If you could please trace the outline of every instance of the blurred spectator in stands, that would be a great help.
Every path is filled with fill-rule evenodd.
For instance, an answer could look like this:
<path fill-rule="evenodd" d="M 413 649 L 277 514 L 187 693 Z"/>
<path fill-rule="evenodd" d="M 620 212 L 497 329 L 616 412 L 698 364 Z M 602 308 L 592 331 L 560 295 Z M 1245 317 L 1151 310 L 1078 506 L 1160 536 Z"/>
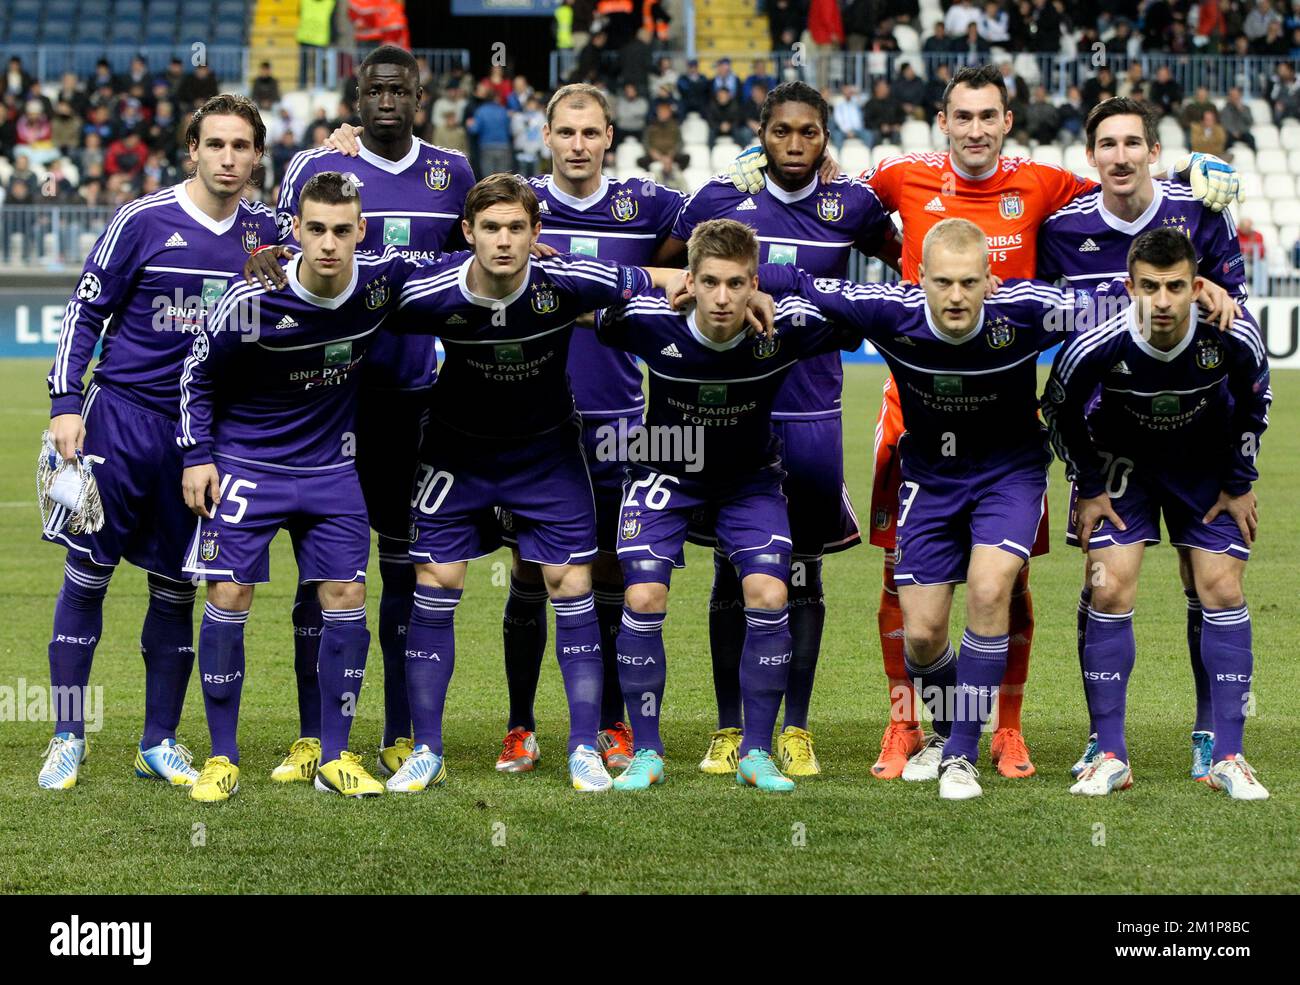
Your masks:
<path fill-rule="evenodd" d="M 534 90 L 523 74 L 514 77 L 512 90 L 505 103 L 507 110 L 513 113 L 525 111 L 528 99 L 534 95 Z"/>
<path fill-rule="evenodd" d="M 313 123 L 308 129 L 304 143 L 306 148 L 321 147 L 333 131 L 327 122 L 321 121 Z"/>
<path fill-rule="evenodd" d="M 153 178 L 161 185 L 169 185 L 177 183 L 180 179 L 179 172 L 166 157 L 165 153 L 161 150 L 150 150 L 146 157 L 142 173 L 145 178 Z"/>
<path fill-rule="evenodd" d="M 1112 59 L 1126 60 L 1130 58 L 1135 58 L 1140 51 L 1140 37 L 1133 32 L 1131 23 L 1126 19 L 1121 18 L 1115 24 L 1114 31 L 1104 43 L 1107 56 Z"/>
<path fill-rule="evenodd" d="M 687 71 L 678 80 L 677 85 L 682 114 L 697 112 L 703 115 L 711 103 L 710 94 L 711 89 L 709 80 L 699 72 L 698 59 L 690 59 L 687 63 Z"/>
<path fill-rule="evenodd" d="M 1211 99 L 1207 88 L 1203 86 L 1197 88 L 1194 98 L 1184 103 L 1180 115 L 1180 121 L 1187 132 L 1201 122 L 1206 111 L 1216 109 L 1215 103 Z"/>
<path fill-rule="evenodd" d="M 260 67 L 260 72 L 253 80 L 250 97 L 264 113 L 279 102 L 281 98 L 279 84 L 271 71 L 271 65 L 270 61 L 263 61 Z"/>
<path fill-rule="evenodd" d="M 107 86 L 110 92 L 118 91 L 117 80 L 108 61 L 101 58 L 96 64 L 95 68 L 90 76 L 86 87 L 88 91 L 93 92 Z"/>
<path fill-rule="evenodd" d="M 980 8 L 971 0 L 957 0 L 948 8 L 944 21 L 947 35 L 952 38 L 964 38 L 969 25 L 974 24 L 978 26 L 980 15 Z"/>
<path fill-rule="evenodd" d="M 89 107 L 89 101 L 84 87 L 74 72 L 66 72 L 62 75 L 59 88 L 54 97 L 54 102 L 65 101 L 71 106 L 74 116 L 83 116 Z"/>
<path fill-rule="evenodd" d="M 476 175 L 485 176 L 499 172 L 512 172 L 514 168 L 509 113 L 495 97 L 495 92 L 490 78 L 480 82 L 476 95 L 480 101 L 466 121 L 467 132 L 476 139 L 478 164 L 474 169 Z"/>
<path fill-rule="evenodd" d="M 574 50 L 574 5 L 573 0 L 562 0 L 556 8 L 553 17 L 553 28 L 555 40 L 555 50 L 562 52 L 569 52 Z"/>
<path fill-rule="evenodd" d="M 903 62 L 898 75 L 891 87 L 891 97 L 898 103 L 905 117 L 923 120 L 927 120 L 926 103 L 926 83 L 918 76 L 911 62 Z"/>
<path fill-rule="evenodd" d="M 1013 109 L 1014 112 L 1022 112 L 1027 107 L 1030 96 L 1030 88 L 1023 77 L 1015 73 L 1012 60 L 1008 57 L 1003 57 L 999 64 L 999 69 L 1003 83 L 1007 89 L 1009 103 L 1015 103 L 1020 109 Z"/>
<path fill-rule="evenodd" d="M 895 23 L 892 18 L 885 18 L 878 21 L 873 34 L 868 44 L 868 50 L 875 52 L 895 52 L 899 50 L 897 41 L 894 35 Z"/>
<path fill-rule="evenodd" d="M 1032 51 L 1033 42 L 1033 5 L 1032 0 L 1016 0 L 1009 8 L 1009 26 L 1010 40 L 1007 47 L 1016 53 Z"/>
<path fill-rule="evenodd" d="M 1270 22 L 1264 37 L 1255 41 L 1252 46 L 1252 53 L 1267 57 L 1288 57 L 1291 50 L 1291 45 L 1284 32 L 1283 26 L 1280 20 Z"/>
<path fill-rule="evenodd" d="M 875 26 L 879 18 L 879 14 L 875 0 L 845 0 L 842 7 L 842 20 L 845 33 L 847 50 L 851 52 L 861 52 L 866 50 L 868 42 L 873 35 Z"/>
<path fill-rule="evenodd" d="M 1033 17 L 1031 28 L 1031 38 L 1032 50 L 1042 53 L 1055 53 L 1060 50 L 1061 40 L 1061 17 L 1052 0 L 1034 0 Z"/>
<path fill-rule="evenodd" d="M 660 101 L 655 104 L 655 117 L 647 126 L 644 133 L 644 144 L 648 152 L 637 161 L 638 166 L 644 170 L 658 169 L 662 175 L 660 181 L 668 186 L 684 189 L 685 185 L 680 176 L 680 171 L 689 166 L 690 158 L 684 151 L 680 127 L 674 116 L 672 103 Z"/>
<path fill-rule="evenodd" d="M 943 98 L 946 88 L 952 77 L 952 70 L 948 63 L 942 62 L 935 66 L 929 73 L 925 90 L 925 103 L 928 119 L 932 119 L 943 108 Z"/>
<path fill-rule="evenodd" d="M 493 64 L 487 77 L 481 80 L 480 84 L 486 83 L 496 101 L 504 107 L 513 89 L 513 81 L 506 76 L 504 67 Z"/>
<path fill-rule="evenodd" d="M 1266 249 L 1262 233 L 1255 229 L 1251 219 L 1243 217 L 1238 224 L 1238 234 L 1240 250 L 1247 264 L 1247 275 L 1251 283 L 1251 293 L 1258 297 L 1267 296 L 1268 283 L 1267 268 L 1264 261 Z"/>
<path fill-rule="evenodd" d="M 143 143 L 140 132 L 136 130 L 130 130 L 122 137 L 112 142 L 107 149 L 104 163 L 105 173 L 111 177 L 119 174 L 134 179 L 143 169 L 147 148 Z"/>
<path fill-rule="evenodd" d="M 821 69 L 821 60 L 818 56 L 828 55 L 842 48 L 844 41 L 844 30 L 838 0 L 810 0 L 808 7 L 807 25 L 806 29 L 809 53 L 813 56 L 810 62 L 810 84 L 819 89 L 823 82 L 816 77 Z"/>
<path fill-rule="evenodd" d="M 747 129 L 756 137 L 760 128 L 762 107 L 768 93 L 768 89 L 760 83 L 751 88 L 747 88 L 748 96 L 743 102 L 744 112 L 744 122 Z"/>
<path fill-rule="evenodd" d="M 636 4 L 631 0 L 597 0 L 595 7 L 596 16 L 604 22 L 610 48 L 615 51 L 620 50 L 634 34 L 639 25 Z"/>
<path fill-rule="evenodd" d="M 872 96 L 863 109 L 863 118 L 868 146 L 873 147 L 878 143 L 898 143 L 900 130 L 905 117 L 901 104 L 891 96 L 889 83 L 883 79 L 878 79 L 874 82 Z"/>
<path fill-rule="evenodd" d="M 1228 24 L 1223 12 L 1221 0 L 1200 0 L 1193 5 L 1192 13 L 1195 17 L 1195 32 L 1193 43 L 1198 53 L 1210 54 L 1217 53 L 1223 40 L 1229 33 Z"/>
<path fill-rule="evenodd" d="M 624 86 L 615 104 L 615 130 L 613 147 L 617 147 L 625 137 L 635 137 L 639 142 L 649 117 L 649 103 L 647 98 L 636 86 L 629 83 Z"/>
<path fill-rule="evenodd" d="M 1058 122 L 1059 130 L 1062 141 L 1068 143 L 1079 139 L 1082 132 L 1085 118 L 1082 108 L 1082 97 L 1078 86 L 1070 86 L 1067 92 L 1067 97 L 1058 108 Z"/>
<path fill-rule="evenodd" d="M 514 145 L 517 170 L 523 177 L 533 177 L 539 173 L 539 164 L 544 144 L 542 136 L 542 129 L 546 119 L 537 95 L 530 95 L 523 109 L 512 116 L 510 122 Z"/>
<path fill-rule="evenodd" d="M 829 132 L 831 143 L 839 147 L 848 139 L 858 139 L 864 141 L 870 148 L 876 141 L 876 135 L 867 133 L 863 107 L 863 101 L 856 87 L 852 85 L 845 85 L 837 97 L 832 99 Z"/>
<path fill-rule="evenodd" d="M 1272 108 L 1273 123 L 1278 126 L 1283 119 L 1288 117 L 1300 119 L 1300 81 L 1297 80 L 1295 70 L 1290 62 L 1282 62 L 1277 65 L 1275 73 L 1270 82 L 1268 98 Z"/>
<path fill-rule="evenodd" d="M 55 148 L 52 138 L 52 127 L 40 101 L 32 99 L 25 102 L 23 114 L 16 123 L 16 133 L 19 146 L 37 152 L 37 157 L 46 158 L 52 156 Z"/>
<path fill-rule="evenodd" d="M 185 78 L 184 64 L 179 57 L 172 57 L 162 77 L 174 97 Z"/>
<path fill-rule="evenodd" d="M 1161 116 L 1168 115 L 1174 115 L 1178 113 L 1184 94 L 1181 85 L 1173 78 L 1169 65 L 1165 64 L 1157 68 L 1156 79 L 1150 84 L 1149 101 Z"/>
<path fill-rule="evenodd" d="M 212 70 L 205 62 L 195 68 L 194 72 L 184 77 L 177 90 L 177 102 L 182 106 L 188 107 L 200 105 L 208 99 L 219 94 L 219 82 Z"/>
<path fill-rule="evenodd" d="M 568 81 L 573 82 L 587 82 L 593 84 L 604 84 L 607 88 L 618 75 L 617 52 L 609 50 L 607 34 L 603 31 L 598 31 L 591 36 L 589 44 L 580 51 L 577 64 Z"/>
<path fill-rule="evenodd" d="M 679 74 L 673 66 L 672 59 L 666 55 L 659 59 L 654 72 L 651 73 L 649 83 L 649 91 L 657 94 L 662 87 L 667 87 L 671 98 L 675 101 L 676 97 Z"/>
<path fill-rule="evenodd" d="M 1273 7 L 1271 0 L 1255 0 L 1254 6 L 1246 16 L 1242 26 L 1242 33 L 1252 42 L 1258 41 L 1267 35 L 1269 26 L 1275 23 L 1281 26 L 1282 18 Z"/>
<path fill-rule="evenodd" d="M 280 134 L 278 140 L 269 147 L 268 151 L 271 161 L 272 182 L 279 185 L 283 180 L 287 168 L 295 154 L 301 149 L 297 142 L 291 129 L 285 129 Z"/>
<path fill-rule="evenodd" d="M 1189 147 L 1194 152 L 1207 153 L 1222 158 L 1227 158 L 1227 133 L 1219 122 L 1216 110 L 1212 107 L 1204 112 L 1200 121 L 1191 127 L 1189 135 Z"/>
<path fill-rule="evenodd" d="M 292 136 L 295 128 L 295 124 L 290 111 L 288 107 L 282 104 L 271 113 L 262 115 L 266 126 L 266 143 L 268 147 L 279 143 L 282 134 L 289 131 Z"/>
<path fill-rule="evenodd" d="M 24 68 L 21 58 L 13 55 L 8 62 L 4 79 L 4 95 L 22 99 L 27 96 L 33 87 L 37 84 L 37 80 Z"/>
<path fill-rule="evenodd" d="M 927 66 L 934 63 L 930 60 L 945 57 L 952 51 L 951 40 L 948 35 L 944 21 L 935 21 L 932 34 L 922 44 L 922 54 L 927 58 Z"/>
<path fill-rule="evenodd" d="M 648 91 L 653 62 L 651 44 L 651 31 L 641 27 L 622 48 L 619 54 L 619 60 L 621 71 L 620 80 L 625 84 L 629 83 L 635 86 L 639 92 L 644 93 Z"/>
<path fill-rule="evenodd" d="M 12 157 L 14 147 L 17 142 L 16 126 L 13 119 L 13 115 L 5 103 L 0 100 L 0 157 Z"/>
<path fill-rule="evenodd" d="M 1142 69 L 1141 63 L 1134 59 L 1129 66 L 1124 76 L 1119 82 L 1116 94 L 1122 97 L 1145 101 L 1149 86 Z"/>
<path fill-rule="evenodd" d="M 1008 12 L 998 0 L 986 0 L 977 22 L 980 35 L 989 45 L 1006 46 L 1010 41 L 1010 18 Z"/>
<path fill-rule="evenodd" d="M 711 143 L 725 136 L 730 137 L 743 147 L 749 143 L 749 135 L 744 125 L 744 117 L 741 105 L 732 99 L 731 90 L 724 88 L 715 91 L 713 97 L 704 114 L 710 130 L 710 139 Z"/>
<path fill-rule="evenodd" d="M 86 123 L 83 127 L 83 135 L 92 132 L 97 133 L 105 146 L 118 136 L 118 129 L 111 119 L 108 106 L 100 105 L 92 109 Z"/>
<path fill-rule="evenodd" d="M 54 145 L 64 154 L 70 153 L 79 145 L 81 137 L 81 121 L 77 116 L 70 103 L 62 99 L 57 102 L 54 115 L 51 120 L 51 138 Z"/>
<path fill-rule="evenodd" d="M 300 0 L 295 38 L 298 45 L 299 59 L 298 88 L 313 88 L 318 85 L 317 70 L 320 53 L 331 45 L 335 16 L 335 0 Z M 349 8 L 347 21 L 351 21 L 351 12 Z"/>
<path fill-rule="evenodd" d="M 1286 55 L 1293 60 L 1300 58 L 1300 27 L 1297 27 L 1291 30 L 1289 49 Z"/>
<path fill-rule="evenodd" d="M 1096 75 L 1086 80 L 1081 88 L 1081 94 L 1085 116 L 1100 102 L 1104 99 L 1117 95 L 1118 85 L 1113 72 L 1108 66 L 1103 65 L 1098 71 Z"/>
<path fill-rule="evenodd" d="M 1046 88 L 1040 85 L 1034 88 L 1033 99 L 1029 104 L 1025 114 L 1025 128 L 1030 138 L 1040 144 L 1056 142 L 1061 129 L 1060 116 L 1057 108 L 1048 98 Z"/>
<path fill-rule="evenodd" d="M 1221 122 L 1227 134 L 1229 149 L 1235 143 L 1243 143 L 1253 151 L 1256 149 L 1255 140 L 1251 131 L 1254 124 L 1252 111 L 1244 102 L 1242 90 L 1238 87 L 1233 87 L 1229 91 L 1221 116 Z"/>
<path fill-rule="evenodd" d="M 153 79 L 146 62 L 140 55 L 132 56 L 127 73 L 120 81 L 119 85 L 123 88 L 128 90 L 134 85 L 139 85 L 146 88 L 151 87 Z"/>
<path fill-rule="evenodd" d="M 59 157 L 50 162 L 45 179 L 40 186 L 41 204 L 58 205 L 74 204 L 77 200 L 76 186 L 71 178 L 66 159 Z"/>
<path fill-rule="evenodd" d="M 573 7 L 574 12 L 573 23 L 573 51 L 580 52 L 590 42 L 595 8 L 595 0 L 574 0 Z"/>
<path fill-rule="evenodd" d="M 730 59 L 723 57 L 714 64 L 715 75 L 712 81 L 712 91 L 715 95 L 720 89 L 725 89 L 730 93 L 733 102 L 739 101 L 741 94 L 741 86 L 739 78 L 733 73 Z"/>
<path fill-rule="evenodd" d="M 1300 239 L 1298 239 L 1292 246 L 1290 255 L 1292 267 L 1300 269 Z"/>
<path fill-rule="evenodd" d="M 743 84 L 743 97 L 746 102 L 750 101 L 751 92 L 755 86 L 762 86 L 766 93 L 777 85 L 777 80 L 771 72 L 768 60 L 761 58 L 757 58 L 752 62 L 751 73 L 745 80 Z"/>
<path fill-rule="evenodd" d="M 91 131 L 84 134 L 82 146 L 73 153 L 72 157 L 83 178 L 93 168 L 98 168 L 102 172 L 105 154 L 104 149 L 104 143 L 98 132 Z"/>
<path fill-rule="evenodd" d="M 447 113 L 452 113 L 457 124 L 463 123 L 468 105 L 468 98 L 462 86 L 457 83 L 444 89 L 433 105 L 432 112 L 432 118 L 436 121 L 443 122 Z"/>
<path fill-rule="evenodd" d="M 773 51 L 788 51 L 799 41 L 806 25 L 806 8 L 801 0 L 768 0 L 768 10 L 769 32 Z"/>
<path fill-rule="evenodd" d="M 437 146 L 459 150 L 468 157 L 470 150 L 470 141 L 465 127 L 460 121 L 459 115 L 453 111 L 449 110 L 443 113 L 439 123 L 435 125 L 431 142 Z"/>
<path fill-rule="evenodd" d="M 959 45 L 955 46 L 954 52 L 963 58 L 964 64 L 973 65 L 981 65 L 987 63 L 990 59 L 990 50 L 988 45 L 980 35 L 976 24 L 971 23 L 967 28 L 964 36 Z"/>
<path fill-rule="evenodd" d="M 13 171 L 7 185 L 7 204 L 19 204 L 14 201 L 16 189 L 22 187 L 21 193 L 24 202 L 29 204 L 37 197 L 39 182 L 37 176 L 30 166 L 30 161 L 26 154 L 15 153 Z"/>

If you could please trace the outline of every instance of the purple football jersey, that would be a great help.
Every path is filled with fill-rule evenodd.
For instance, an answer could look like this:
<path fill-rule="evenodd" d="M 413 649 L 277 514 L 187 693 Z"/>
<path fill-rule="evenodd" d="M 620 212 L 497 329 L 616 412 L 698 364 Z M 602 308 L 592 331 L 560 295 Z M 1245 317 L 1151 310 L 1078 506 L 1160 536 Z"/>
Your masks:
<path fill-rule="evenodd" d="M 182 183 L 133 201 L 118 210 L 88 256 L 80 280 L 66 308 L 54 364 L 48 377 L 52 416 L 82 411 L 83 380 L 102 332 L 102 352 L 94 372 L 94 382 L 153 412 L 174 420 L 178 414 L 180 368 L 196 335 L 203 330 L 205 318 L 254 250 L 276 240 L 274 216 L 266 205 L 241 201 L 234 215 L 222 222 L 214 221 L 197 207 Z"/>
<path fill-rule="evenodd" d="M 299 256 L 287 260 L 288 287 L 274 292 L 238 280 L 214 312 L 208 330 L 196 338 L 181 375 L 180 419 L 176 439 L 187 467 L 212 461 L 214 456 L 273 470 L 311 474 L 354 468 L 357 373 L 381 324 L 393 311 L 401 286 L 418 265 L 390 250 L 380 256 L 357 253 L 349 286 L 334 299 L 312 295 L 298 279 Z"/>
<path fill-rule="evenodd" d="M 297 153 L 286 170 L 277 210 L 280 243 L 292 242 L 292 217 L 297 213 L 300 191 L 315 173 L 334 171 L 350 176 L 359 190 L 367 231 L 357 249 L 379 254 L 389 247 L 412 260 L 432 260 L 449 247 L 464 245 L 459 226 L 465 199 L 476 180 L 462 152 L 435 146 L 415 138 L 409 153 L 399 161 L 387 161 L 363 147 L 355 158 L 327 148 L 316 148 Z M 396 334 L 393 323 L 373 341 L 361 379 L 366 389 L 417 389 L 432 386 L 437 372 L 434 338 L 420 334 Z"/>
<path fill-rule="evenodd" d="M 1137 235 L 1153 229 L 1172 228 L 1186 232 L 1196 249 L 1200 274 L 1244 301 L 1246 297 L 1243 260 L 1236 228 L 1228 209 L 1216 214 L 1195 199 L 1186 183 L 1155 179 L 1153 199 L 1146 211 L 1131 223 L 1120 219 L 1105 209 L 1101 187 L 1080 196 L 1044 221 L 1038 232 L 1037 278 L 1053 282 L 1063 277 L 1069 287 L 1093 290 L 1105 282 L 1127 277 L 1127 253 Z"/>
<path fill-rule="evenodd" d="M 646 416 L 645 457 L 638 456 L 635 440 L 627 444 L 629 457 L 651 468 L 705 484 L 727 482 L 778 462 L 780 449 L 772 431 L 772 408 L 787 376 L 801 360 L 837 350 L 842 345 L 852 349 L 861 343 L 861 336 L 834 328 L 816 309 L 797 296 L 779 298 L 776 308 L 776 335 L 769 340 L 742 333 L 725 344 L 707 339 L 696 326 L 695 312 L 676 312 L 661 291 L 597 313 L 597 335 L 604 343 L 636 354 L 646 362 L 650 375 L 649 405 Z M 686 455 L 686 442 L 699 443 Z"/>
<path fill-rule="evenodd" d="M 887 362 L 897 384 L 911 451 L 938 473 L 984 470 L 992 463 L 1044 454 L 1044 433 L 1037 414 L 1037 354 L 1062 341 L 1064 328 L 1073 325 L 1075 293 L 1031 280 L 1009 280 L 983 305 L 978 326 L 959 341 L 943 334 L 935 326 L 922 288 L 914 286 L 861 285 L 829 278 L 815 278 L 800 270 L 761 265 L 759 286 L 775 294 L 797 292 L 826 317 L 870 341 Z"/>
<path fill-rule="evenodd" d="M 736 219 L 756 229 L 760 243 L 760 263 L 795 265 L 818 277 L 845 278 L 852 247 L 868 255 L 877 251 L 893 223 L 869 185 L 843 175 L 826 184 L 817 176 L 803 189 L 789 194 L 769 181 L 764 189 L 752 195 L 738 191 L 727 177 L 716 177 L 693 194 L 685 204 L 671 234 L 685 242 L 698 223 L 715 218 Z M 802 420 L 840 415 L 843 374 L 839 353 L 829 352 L 816 359 L 805 360 L 790 373 L 776 401 L 772 418 Z"/>
<path fill-rule="evenodd" d="M 1226 333 L 1197 318 L 1197 308 L 1192 308 L 1192 324 L 1182 342 L 1168 352 L 1151 347 L 1138 324 L 1134 305 L 1092 331 L 1075 336 L 1057 354 L 1042 403 L 1055 449 L 1082 496 L 1091 497 L 1120 488 L 1125 468 L 1152 471 L 1196 461 L 1199 469 L 1220 475 L 1221 488 L 1233 494 L 1243 494 L 1257 478 L 1255 460 L 1271 397 L 1268 359 L 1260 335 L 1249 319 L 1237 319 Z"/>
<path fill-rule="evenodd" d="M 646 179 L 602 179 L 599 189 L 586 199 L 576 199 L 556 188 L 550 175 L 529 180 L 540 202 L 542 229 L 540 241 L 562 253 L 587 256 L 629 265 L 647 265 L 662 242 L 668 238 L 685 201 L 685 195 Z M 569 345 L 568 370 L 577 408 L 588 419 L 603 419 L 640 413 L 643 407 L 642 374 L 633 356 L 600 344 L 590 332 L 577 332 Z"/>
<path fill-rule="evenodd" d="M 439 381 L 432 393 L 432 417 L 466 434 L 496 437 L 523 437 L 548 431 L 568 421 L 576 410 L 566 368 L 574 320 L 582 314 L 648 293 L 653 283 L 642 268 L 565 255 L 531 260 L 527 275 L 513 295 L 497 300 L 479 296 L 469 290 L 467 277 L 474 255 L 463 252 L 450 255 L 410 276 L 400 296 L 400 308 L 412 317 L 402 318 L 394 330 L 429 332 L 441 337 L 446 357 Z"/>

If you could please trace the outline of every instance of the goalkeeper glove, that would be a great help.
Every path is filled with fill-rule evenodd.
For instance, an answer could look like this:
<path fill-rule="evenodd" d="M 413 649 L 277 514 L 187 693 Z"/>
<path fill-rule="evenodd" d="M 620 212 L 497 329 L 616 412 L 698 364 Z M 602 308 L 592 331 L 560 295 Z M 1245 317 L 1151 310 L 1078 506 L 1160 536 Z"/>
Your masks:
<path fill-rule="evenodd" d="M 755 145 L 745 150 L 733 160 L 726 174 L 738 191 L 753 194 L 761 191 L 765 185 L 764 170 L 767 164 L 767 158 L 761 146 Z"/>
<path fill-rule="evenodd" d="M 103 506 L 90 462 L 78 452 L 76 460 L 66 461 L 58 454 L 49 431 L 45 431 L 37 461 L 36 479 L 38 503 L 41 515 L 43 531 L 51 538 L 66 527 L 73 534 L 93 533 L 102 528 L 105 520 Z"/>
<path fill-rule="evenodd" d="M 1241 202 L 1244 198 L 1241 191 L 1239 174 L 1230 165 L 1214 155 L 1202 153 L 1192 153 L 1181 158 L 1175 163 L 1173 171 L 1176 176 L 1189 184 L 1195 198 L 1216 213 L 1220 212 L 1234 201 Z"/>

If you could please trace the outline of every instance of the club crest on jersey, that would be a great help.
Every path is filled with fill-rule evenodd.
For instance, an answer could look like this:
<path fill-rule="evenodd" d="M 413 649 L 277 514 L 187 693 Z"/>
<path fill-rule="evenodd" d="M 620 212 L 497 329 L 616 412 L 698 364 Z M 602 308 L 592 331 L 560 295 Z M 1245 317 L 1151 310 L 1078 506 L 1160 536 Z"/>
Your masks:
<path fill-rule="evenodd" d="M 827 222 L 837 222 L 844 216 L 844 207 L 841 194 L 824 192 L 819 195 L 817 211 L 819 218 Z"/>
<path fill-rule="evenodd" d="M 1184 216 L 1167 216 L 1162 219 L 1162 223 L 1165 228 L 1172 228 L 1190 237 L 1190 234 L 1187 225 L 1188 219 Z"/>
<path fill-rule="evenodd" d="M 385 275 L 377 279 L 368 286 L 366 296 L 366 304 L 369 309 L 374 310 L 381 308 L 388 302 L 390 295 L 390 289 Z"/>
<path fill-rule="evenodd" d="M 243 228 L 242 243 L 244 250 L 250 254 L 261 246 L 261 235 L 256 221 L 249 220 L 242 223 Z"/>
<path fill-rule="evenodd" d="M 639 534 L 642 528 L 639 520 L 632 516 L 628 516 L 623 520 L 621 528 L 621 539 L 626 540 L 632 540 Z"/>
<path fill-rule="evenodd" d="M 1222 348 L 1215 339 L 1202 339 L 1197 342 L 1196 353 L 1196 362 L 1201 369 L 1212 370 L 1219 366 L 1222 360 Z"/>
<path fill-rule="evenodd" d="M 639 213 L 639 204 L 632 196 L 631 189 L 621 189 L 615 196 L 611 204 L 611 213 L 616 220 L 622 222 L 629 222 L 635 219 Z"/>
<path fill-rule="evenodd" d="M 999 199 L 999 212 L 1002 218 L 1009 221 L 1020 218 L 1024 211 L 1023 201 L 1019 193 L 1004 193 Z"/>
<path fill-rule="evenodd" d="M 760 359 L 766 359 L 775 355 L 780 348 L 781 340 L 779 336 L 770 338 L 764 337 L 760 337 L 755 340 L 754 351 L 755 358 Z"/>
<path fill-rule="evenodd" d="M 212 562 L 218 557 L 219 551 L 219 546 L 217 542 L 217 535 L 214 531 L 204 535 L 200 545 L 199 554 L 200 559 L 205 562 Z"/>
<path fill-rule="evenodd" d="M 426 186 L 436 192 L 444 191 L 450 186 L 451 175 L 448 167 L 449 161 L 441 160 L 425 159 L 429 166 L 424 176 Z"/>
<path fill-rule="evenodd" d="M 545 284 L 534 285 L 531 303 L 532 309 L 539 314 L 550 314 L 558 309 L 558 297 L 553 285 Z"/>
<path fill-rule="evenodd" d="M 1007 348 L 1014 340 L 1016 330 L 1005 317 L 999 316 L 991 320 L 989 327 L 988 340 L 990 347 L 997 349 Z"/>

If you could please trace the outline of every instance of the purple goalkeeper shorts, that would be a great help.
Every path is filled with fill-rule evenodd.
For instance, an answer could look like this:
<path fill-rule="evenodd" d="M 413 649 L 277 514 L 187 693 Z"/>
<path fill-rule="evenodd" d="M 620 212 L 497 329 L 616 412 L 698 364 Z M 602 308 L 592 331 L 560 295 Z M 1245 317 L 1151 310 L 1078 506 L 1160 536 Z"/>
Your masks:
<path fill-rule="evenodd" d="M 994 546 L 1028 560 L 1046 503 L 1048 457 L 1044 454 L 1020 454 L 1005 463 L 944 472 L 925 467 L 925 463 L 907 455 L 907 434 L 900 443 L 902 481 L 899 490 L 897 557 L 894 578 L 899 585 L 931 585 L 964 582 L 973 546 Z"/>
<path fill-rule="evenodd" d="M 356 467 L 368 514 L 370 526 L 382 536 L 404 542 L 409 538 L 411 513 L 410 492 L 419 463 L 419 453 L 429 405 L 429 390 L 408 391 L 367 389 L 363 387 L 358 397 Z"/>
<path fill-rule="evenodd" d="M 410 556 L 413 562 L 445 564 L 472 560 L 491 553 L 506 543 L 516 544 L 523 560 L 546 565 L 587 564 L 597 553 L 595 511 L 591 481 L 581 442 L 581 424 L 577 418 L 541 435 L 504 439 L 468 435 L 435 422 L 427 428 L 410 506 L 411 541 Z"/>
<path fill-rule="evenodd" d="M 281 528 L 289 531 L 298 569 L 298 582 L 364 582 L 369 558 L 370 533 L 364 501 L 355 469 L 342 469 L 325 473 L 298 474 L 282 472 L 217 457 L 215 461 L 221 480 L 221 501 L 213 518 L 200 518 L 193 530 L 184 570 L 206 580 L 252 584 L 270 581 L 269 545 Z"/>
<path fill-rule="evenodd" d="M 789 520 L 795 555 L 799 557 L 816 557 L 845 550 L 860 543 L 861 534 L 844 479 L 842 420 L 838 417 L 807 420 L 773 420 L 772 429 L 782 443 L 781 453 L 782 465 L 787 474 L 783 487 L 788 503 Z"/>
<path fill-rule="evenodd" d="M 81 411 L 86 432 L 83 453 L 91 463 L 104 508 L 105 525 L 94 534 L 73 534 L 65 530 L 51 538 L 97 564 L 112 567 L 123 559 L 147 571 L 177 581 L 188 580 L 181 567 L 194 527 L 194 516 L 185 505 L 181 488 L 182 456 L 175 442 L 175 421 L 139 407 L 112 390 L 91 383 Z"/>
<path fill-rule="evenodd" d="M 756 558 L 780 555 L 784 560 L 765 573 L 786 578 L 792 546 L 785 497 L 782 492 L 783 471 L 773 466 L 723 486 L 655 472 L 644 466 L 632 465 L 624 491 L 618 533 L 617 552 L 629 584 L 638 581 L 627 562 L 645 558 L 668 563 L 677 568 L 685 566 L 683 546 L 688 538 L 688 529 L 715 531 L 717 549 L 741 569 Z"/>
<path fill-rule="evenodd" d="M 1171 543 L 1177 547 L 1193 548 L 1212 553 L 1228 553 L 1246 560 L 1251 552 L 1232 517 L 1223 512 L 1208 524 L 1202 522 L 1203 517 L 1215 504 L 1221 489 L 1220 476 L 1211 472 L 1188 472 L 1166 467 L 1143 474 L 1131 469 L 1122 479 L 1117 475 L 1118 494 L 1111 497 L 1112 506 L 1127 528 L 1121 532 L 1108 520 L 1103 519 L 1089 538 L 1090 548 L 1160 543 L 1160 517 L 1162 512 Z M 1069 501 L 1070 519 L 1065 542 L 1071 546 L 1081 546 L 1077 536 L 1077 492 L 1072 482 Z"/>

